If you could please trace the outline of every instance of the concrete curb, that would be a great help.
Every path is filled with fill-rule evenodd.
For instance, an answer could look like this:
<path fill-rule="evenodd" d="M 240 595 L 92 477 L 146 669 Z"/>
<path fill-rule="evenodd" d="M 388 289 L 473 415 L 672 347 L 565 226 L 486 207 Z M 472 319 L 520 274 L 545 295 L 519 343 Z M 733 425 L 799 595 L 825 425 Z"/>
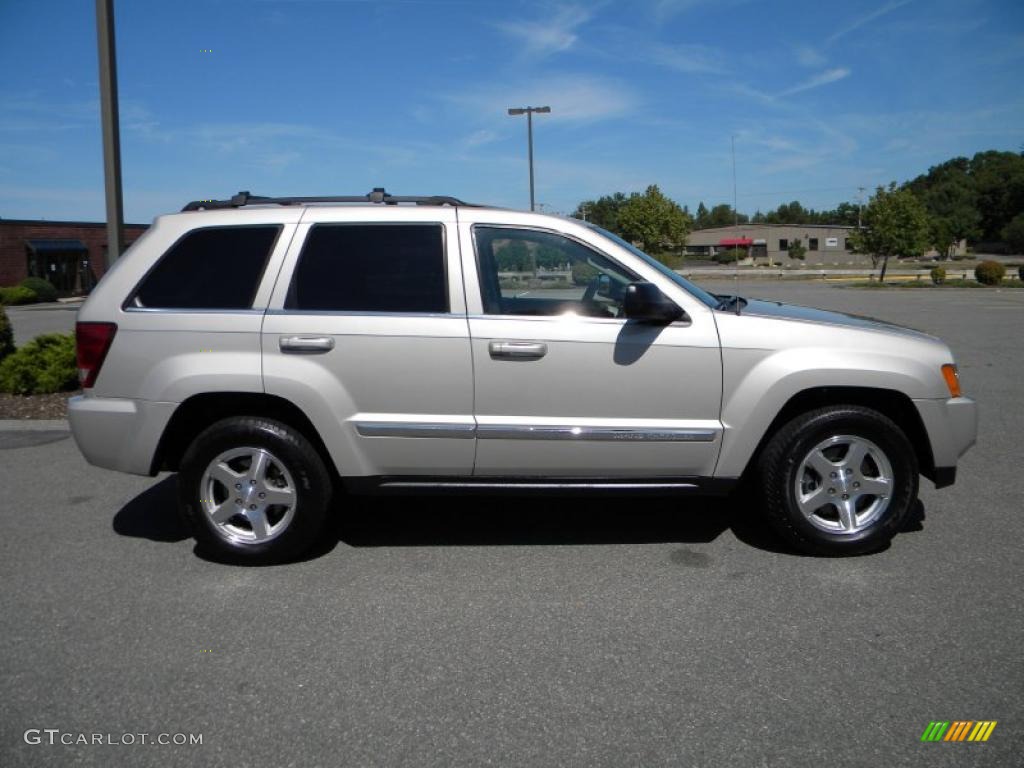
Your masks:
<path fill-rule="evenodd" d="M 69 421 L 62 419 L 52 419 L 48 420 L 36 419 L 0 419 L 0 432 L 7 431 L 70 431 Z"/>

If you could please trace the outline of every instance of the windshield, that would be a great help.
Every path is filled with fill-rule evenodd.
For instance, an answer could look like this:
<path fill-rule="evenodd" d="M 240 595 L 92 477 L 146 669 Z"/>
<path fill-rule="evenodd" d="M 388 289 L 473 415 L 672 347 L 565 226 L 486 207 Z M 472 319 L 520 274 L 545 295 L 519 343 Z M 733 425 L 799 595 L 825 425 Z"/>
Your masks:
<path fill-rule="evenodd" d="M 645 253 L 624 239 L 600 227 L 588 222 L 580 222 L 592 230 L 599 233 L 627 250 L 654 268 L 711 308 L 717 308 L 720 302 L 718 298 L 680 275 L 666 265 Z"/>

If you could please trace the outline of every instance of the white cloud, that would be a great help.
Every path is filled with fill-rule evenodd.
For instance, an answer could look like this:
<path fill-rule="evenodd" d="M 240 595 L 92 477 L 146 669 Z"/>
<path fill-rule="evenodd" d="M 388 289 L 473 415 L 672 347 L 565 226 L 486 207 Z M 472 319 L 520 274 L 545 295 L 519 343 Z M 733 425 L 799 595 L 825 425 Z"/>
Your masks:
<path fill-rule="evenodd" d="M 569 50 L 576 42 L 578 38 L 575 30 L 590 19 L 590 12 L 579 6 L 560 7 L 552 17 L 535 21 L 518 20 L 497 22 L 496 27 L 523 44 L 525 52 L 537 56 L 544 56 Z"/>
<path fill-rule="evenodd" d="M 797 47 L 796 52 L 796 58 L 801 65 L 810 68 L 820 67 L 825 64 L 826 58 L 817 50 L 809 46 L 803 45 Z"/>
<path fill-rule="evenodd" d="M 507 107 L 550 106 L 553 112 L 534 118 L 546 121 L 589 121 L 614 118 L 624 115 L 637 106 L 638 101 L 634 94 L 616 81 L 588 76 L 563 75 L 551 77 L 542 77 L 528 83 L 521 82 L 508 85 L 490 85 L 450 96 L 449 99 L 479 117 L 496 119 L 501 118 L 507 119 Z"/>
<path fill-rule="evenodd" d="M 714 5 L 718 7 L 727 6 L 734 6 L 749 2 L 749 0 L 653 0 L 651 10 L 656 20 L 660 22 L 664 22 L 677 15 L 703 5 Z"/>
<path fill-rule="evenodd" d="M 499 137 L 495 131 L 483 129 L 475 132 L 464 138 L 463 143 L 467 148 L 472 148 L 477 147 L 494 142 Z"/>
<path fill-rule="evenodd" d="M 673 46 L 660 44 L 654 44 L 645 49 L 648 57 L 655 63 L 669 69 L 684 73 L 720 73 L 725 70 L 720 63 L 718 53 L 715 49 L 707 46 L 694 44 Z"/>
<path fill-rule="evenodd" d="M 791 95 L 815 88 L 844 79 L 851 74 L 851 69 L 844 67 L 840 67 L 827 70 L 809 78 L 794 86 L 778 93 L 775 97 L 782 97 Z"/>
<path fill-rule="evenodd" d="M 891 2 L 859 17 L 838 30 L 826 39 L 826 44 L 831 44 L 846 35 L 860 28 L 876 19 L 912 2 L 912 0 L 895 0 L 895 2 Z"/>

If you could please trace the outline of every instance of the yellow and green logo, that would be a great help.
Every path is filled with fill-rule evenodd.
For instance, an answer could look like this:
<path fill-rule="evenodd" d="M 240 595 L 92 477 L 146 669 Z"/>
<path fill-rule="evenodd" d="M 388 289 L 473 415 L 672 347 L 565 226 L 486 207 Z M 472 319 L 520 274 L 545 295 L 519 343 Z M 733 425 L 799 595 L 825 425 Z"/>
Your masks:
<path fill-rule="evenodd" d="M 998 721 L 931 721 L 920 738 L 922 742 L 952 741 L 959 742 L 965 741 L 976 742 L 983 742 L 988 741 Z"/>

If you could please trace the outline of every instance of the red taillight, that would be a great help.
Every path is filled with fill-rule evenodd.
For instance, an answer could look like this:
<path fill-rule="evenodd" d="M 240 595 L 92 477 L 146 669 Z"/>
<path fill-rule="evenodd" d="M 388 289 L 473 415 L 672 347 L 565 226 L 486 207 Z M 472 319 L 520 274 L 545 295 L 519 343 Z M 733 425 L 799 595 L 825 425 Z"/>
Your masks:
<path fill-rule="evenodd" d="M 117 325 L 113 323 L 101 322 L 76 322 L 76 338 L 77 364 L 80 380 L 83 388 L 89 388 L 93 387 L 100 370 L 117 330 Z"/>

